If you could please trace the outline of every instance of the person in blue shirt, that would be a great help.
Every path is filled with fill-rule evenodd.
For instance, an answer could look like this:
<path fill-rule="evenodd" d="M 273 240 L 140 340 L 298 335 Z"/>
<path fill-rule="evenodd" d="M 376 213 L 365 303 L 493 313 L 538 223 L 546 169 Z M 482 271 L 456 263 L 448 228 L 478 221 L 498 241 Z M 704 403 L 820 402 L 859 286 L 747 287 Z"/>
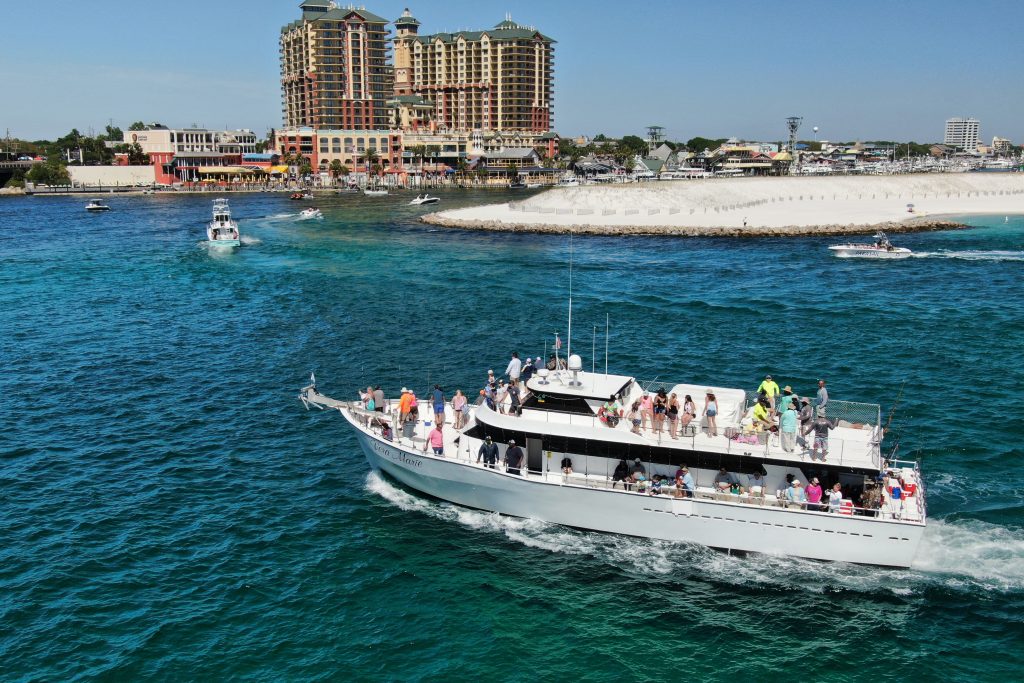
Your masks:
<path fill-rule="evenodd" d="M 432 393 L 432 399 L 435 424 L 443 424 L 445 415 L 445 400 L 442 388 L 437 384 L 435 384 Z"/>
<path fill-rule="evenodd" d="M 676 483 L 677 494 L 682 497 L 693 497 L 695 489 L 695 482 L 687 467 L 684 465 L 677 470 L 675 479 Z"/>
<path fill-rule="evenodd" d="M 796 408 L 795 398 L 787 405 L 782 407 L 782 411 L 780 417 L 780 424 L 781 444 L 783 449 L 787 452 L 792 452 L 795 450 L 799 417 Z"/>

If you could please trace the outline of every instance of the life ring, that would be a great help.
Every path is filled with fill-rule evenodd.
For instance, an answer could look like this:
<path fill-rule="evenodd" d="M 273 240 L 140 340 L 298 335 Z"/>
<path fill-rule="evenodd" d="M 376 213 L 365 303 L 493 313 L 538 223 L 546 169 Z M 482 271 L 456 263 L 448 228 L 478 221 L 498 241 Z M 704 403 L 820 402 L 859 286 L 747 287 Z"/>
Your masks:
<path fill-rule="evenodd" d="M 844 499 L 841 503 L 839 510 L 839 514 L 850 516 L 854 515 L 853 514 L 854 508 L 853 501 L 849 499 Z"/>

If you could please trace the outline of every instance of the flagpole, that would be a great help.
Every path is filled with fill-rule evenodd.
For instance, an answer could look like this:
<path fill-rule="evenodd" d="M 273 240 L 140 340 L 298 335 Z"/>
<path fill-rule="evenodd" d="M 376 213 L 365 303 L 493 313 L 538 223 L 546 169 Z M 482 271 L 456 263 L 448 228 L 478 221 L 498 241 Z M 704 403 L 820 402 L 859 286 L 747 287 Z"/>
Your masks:
<path fill-rule="evenodd" d="M 569 276 L 569 309 L 568 322 L 567 345 L 567 359 L 571 354 L 571 330 L 572 308 L 572 279 L 573 257 L 573 245 L 572 232 L 570 232 L 570 253 Z"/>

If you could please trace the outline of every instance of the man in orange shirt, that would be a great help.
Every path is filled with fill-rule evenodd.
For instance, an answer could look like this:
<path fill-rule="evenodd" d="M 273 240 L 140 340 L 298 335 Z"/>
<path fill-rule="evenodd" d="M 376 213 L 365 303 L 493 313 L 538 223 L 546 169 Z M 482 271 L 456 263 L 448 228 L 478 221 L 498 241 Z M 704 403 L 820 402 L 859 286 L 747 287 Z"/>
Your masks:
<path fill-rule="evenodd" d="M 404 423 L 408 421 L 411 408 L 412 399 L 413 395 L 407 388 L 403 387 L 401 391 L 401 397 L 399 402 L 400 418 L 400 422 Z"/>

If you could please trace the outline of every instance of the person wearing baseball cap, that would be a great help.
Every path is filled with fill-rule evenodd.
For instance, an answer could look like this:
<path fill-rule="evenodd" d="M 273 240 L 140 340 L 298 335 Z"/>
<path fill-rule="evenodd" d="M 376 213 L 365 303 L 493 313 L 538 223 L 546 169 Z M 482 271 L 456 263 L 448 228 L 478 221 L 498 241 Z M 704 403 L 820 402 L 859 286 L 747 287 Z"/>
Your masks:
<path fill-rule="evenodd" d="M 768 397 L 769 407 L 773 412 L 775 410 L 776 400 L 780 393 L 778 384 L 773 380 L 772 375 L 768 374 L 758 387 L 757 392 Z"/>
<path fill-rule="evenodd" d="M 516 445 L 515 440 L 509 440 L 505 455 L 506 471 L 510 474 L 517 475 L 521 475 L 521 469 L 523 464 L 524 454 L 522 449 Z"/>

